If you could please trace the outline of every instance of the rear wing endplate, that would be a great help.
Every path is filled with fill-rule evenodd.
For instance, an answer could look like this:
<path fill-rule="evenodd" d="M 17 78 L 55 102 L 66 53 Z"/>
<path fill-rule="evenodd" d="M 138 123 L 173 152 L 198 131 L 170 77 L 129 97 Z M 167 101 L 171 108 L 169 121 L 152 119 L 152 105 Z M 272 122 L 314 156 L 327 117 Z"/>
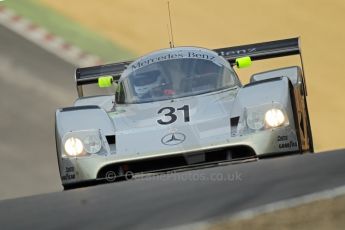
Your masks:
<path fill-rule="evenodd" d="M 235 65 L 236 59 L 240 57 L 249 56 L 253 61 L 286 56 L 295 55 L 299 55 L 300 57 L 303 76 L 304 86 L 305 84 L 303 63 L 301 51 L 299 43 L 299 37 L 293 38 L 253 44 L 232 47 L 216 49 L 214 51 L 228 60 L 231 65 Z M 76 83 L 79 97 L 83 96 L 82 85 L 89 84 L 93 84 L 98 82 L 98 77 L 106 75 L 110 75 L 113 76 L 115 80 L 119 79 L 121 74 L 132 61 L 126 61 L 117 63 L 97 66 L 82 68 L 78 68 L 76 71 Z"/>

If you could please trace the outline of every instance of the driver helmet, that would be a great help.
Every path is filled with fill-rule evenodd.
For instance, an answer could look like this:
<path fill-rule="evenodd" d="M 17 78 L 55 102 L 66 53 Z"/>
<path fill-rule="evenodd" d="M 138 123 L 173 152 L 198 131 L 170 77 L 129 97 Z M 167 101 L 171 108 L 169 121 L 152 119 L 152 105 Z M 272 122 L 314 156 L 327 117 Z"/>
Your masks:
<path fill-rule="evenodd" d="M 141 97 L 149 92 L 154 88 L 158 87 L 161 83 L 162 79 L 159 71 L 157 70 L 153 71 L 151 71 L 143 73 L 140 73 L 134 76 L 134 80 L 133 82 L 135 93 L 140 97 Z"/>

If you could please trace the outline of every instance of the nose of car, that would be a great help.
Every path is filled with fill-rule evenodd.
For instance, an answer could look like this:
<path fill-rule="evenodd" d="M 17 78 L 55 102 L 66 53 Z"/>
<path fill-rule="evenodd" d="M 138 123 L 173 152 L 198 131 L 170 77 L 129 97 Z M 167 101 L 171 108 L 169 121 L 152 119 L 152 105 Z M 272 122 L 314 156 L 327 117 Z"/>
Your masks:
<path fill-rule="evenodd" d="M 115 118 L 115 125 L 117 132 L 116 136 L 117 144 L 117 152 L 120 154 L 148 154 L 169 151 L 183 151 L 209 145 L 212 143 L 219 143 L 230 137 L 230 113 L 233 101 L 233 97 L 221 97 L 218 95 L 210 95 L 212 96 L 194 97 L 186 98 L 182 100 L 170 101 L 132 105 L 123 116 L 119 116 Z M 132 143 L 142 143 L 140 145 Z"/>

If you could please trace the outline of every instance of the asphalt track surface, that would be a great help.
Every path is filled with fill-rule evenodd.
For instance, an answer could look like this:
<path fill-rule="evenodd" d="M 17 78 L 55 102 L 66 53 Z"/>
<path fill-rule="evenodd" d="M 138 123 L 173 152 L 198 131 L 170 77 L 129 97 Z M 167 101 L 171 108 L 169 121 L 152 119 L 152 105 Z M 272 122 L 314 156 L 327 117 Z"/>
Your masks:
<path fill-rule="evenodd" d="M 76 96 L 76 92 L 73 77 L 75 67 L 17 35 L 0 25 L 0 151 L 0 200 L 3 199 L 57 191 L 62 189 L 58 173 L 56 158 L 54 135 L 54 114 L 57 107 L 71 105 Z"/>
<path fill-rule="evenodd" d="M 10 200 L 0 201 L 0 221 L 2 229 L 142 229 L 157 229 L 174 227 L 224 216 L 234 214 L 240 211 L 266 204 L 338 187 L 345 184 L 345 150 L 340 150 L 327 153 L 298 155 L 271 159 L 261 160 L 254 162 L 221 166 L 152 177 L 67 191 Z"/>

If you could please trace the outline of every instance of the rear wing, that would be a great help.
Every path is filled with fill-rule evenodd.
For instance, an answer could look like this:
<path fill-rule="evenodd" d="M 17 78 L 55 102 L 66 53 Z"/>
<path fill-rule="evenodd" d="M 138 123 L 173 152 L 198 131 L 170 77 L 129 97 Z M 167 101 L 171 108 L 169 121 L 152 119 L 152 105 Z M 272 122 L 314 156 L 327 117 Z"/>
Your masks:
<path fill-rule="evenodd" d="M 233 65 L 234 65 L 237 58 L 245 56 L 250 56 L 252 60 L 259 60 L 286 56 L 293 55 L 297 55 L 301 53 L 299 45 L 299 38 L 292 38 L 290 39 L 278 40 L 274 41 L 259 43 L 247 45 L 216 49 L 214 51 L 218 53 L 218 54 L 226 59 Z"/>
<path fill-rule="evenodd" d="M 83 92 L 82 85 L 90 84 L 94 84 L 98 83 L 98 78 L 101 76 L 108 75 L 113 76 L 115 80 L 119 79 L 122 73 L 126 68 L 132 61 L 124 61 L 126 62 L 122 62 L 104 65 L 94 66 L 91 67 L 77 68 L 75 76 L 76 84 L 77 86 L 78 96 L 81 97 L 83 96 Z"/>
<path fill-rule="evenodd" d="M 249 56 L 253 61 L 258 60 L 281 57 L 285 56 L 296 55 L 300 55 L 301 64 L 303 75 L 303 82 L 304 80 L 304 72 L 303 63 L 300 46 L 299 45 L 299 37 L 293 38 L 253 44 L 232 47 L 216 49 L 214 51 L 228 60 L 231 65 L 235 65 L 236 59 L 240 57 Z M 114 77 L 115 81 L 119 79 L 122 73 L 132 61 L 126 61 L 117 63 L 97 66 L 82 68 L 78 68 L 76 71 L 76 83 L 79 97 L 82 97 L 83 95 L 82 85 L 89 84 L 93 84 L 98 82 L 98 77 L 106 75 L 110 75 Z"/>

